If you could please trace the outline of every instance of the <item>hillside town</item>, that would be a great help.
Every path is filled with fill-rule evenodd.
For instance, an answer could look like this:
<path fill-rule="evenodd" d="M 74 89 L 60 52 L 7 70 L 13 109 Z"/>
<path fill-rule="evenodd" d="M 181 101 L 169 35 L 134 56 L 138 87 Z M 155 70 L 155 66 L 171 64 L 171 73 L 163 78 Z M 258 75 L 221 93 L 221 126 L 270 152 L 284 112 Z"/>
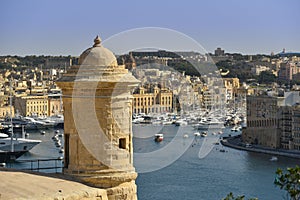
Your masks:
<path fill-rule="evenodd" d="M 219 117 L 215 114 L 209 117 L 207 114 L 213 112 L 225 112 L 222 117 L 230 115 L 235 116 L 239 111 L 239 117 L 244 120 L 229 124 L 234 126 L 243 123 L 242 136 L 244 143 L 260 145 L 276 149 L 300 150 L 300 130 L 299 125 L 300 99 L 299 95 L 300 87 L 300 55 L 296 53 L 286 53 L 285 49 L 278 54 L 264 55 L 246 55 L 225 53 L 221 48 L 217 48 L 213 54 L 203 54 L 192 52 L 169 52 L 165 51 L 149 52 L 131 52 L 126 55 L 118 55 L 118 63 L 133 73 L 136 78 L 142 82 L 133 92 L 133 123 L 143 123 L 144 116 L 157 119 L 169 114 L 185 120 L 192 117 L 194 119 L 186 122 L 195 124 L 200 118 Z M 0 56 L 1 71 L 0 82 L 1 89 L 0 116 L 2 120 L 2 129 L 6 128 L 5 123 L 9 117 L 33 119 L 45 123 L 54 122 L 58 118 L 63 120 L 63 108 L 61 90 L 55 83 L 72 65 L 78 64 L 78 58 L 72 57 L 30 56 L 26 57 L 8 56 Z M 243 67 L 242 73 L 236 73 Z"/>

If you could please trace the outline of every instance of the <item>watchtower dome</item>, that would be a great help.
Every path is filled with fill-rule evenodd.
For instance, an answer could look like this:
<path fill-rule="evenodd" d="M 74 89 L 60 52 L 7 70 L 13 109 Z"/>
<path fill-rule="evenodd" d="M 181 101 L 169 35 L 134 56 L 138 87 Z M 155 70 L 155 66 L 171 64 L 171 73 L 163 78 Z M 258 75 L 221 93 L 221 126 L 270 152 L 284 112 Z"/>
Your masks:
<path fill-rule="evenodd" d="M 103 188 L 120 187 L 123 183 L 127 183 L 127 187 L 131 187 L 131 189 L 123 191 L 131 191 L 127 199 L 136 199 L 136 187 L 134 181 L 137 175 L 134 170 L 133 163 L 132 128 L 131 124 L 132 108 L 132 96 L 130 92 L 136 87 L 139 81 L 133 77 L 123 65 L 118 65 L 117 60 L 113 53 L 109 50 L 102 46 L 100 37 L 98 35 L 94 41 L 94 45 L 83 52 L 79 58 L 79 65 L 73 65 L 62 77 L 57 83 L 62 90 L 63 95 L 64 117 L 65 157 L 64 172 L 73 176 L 90 185 Z"/>

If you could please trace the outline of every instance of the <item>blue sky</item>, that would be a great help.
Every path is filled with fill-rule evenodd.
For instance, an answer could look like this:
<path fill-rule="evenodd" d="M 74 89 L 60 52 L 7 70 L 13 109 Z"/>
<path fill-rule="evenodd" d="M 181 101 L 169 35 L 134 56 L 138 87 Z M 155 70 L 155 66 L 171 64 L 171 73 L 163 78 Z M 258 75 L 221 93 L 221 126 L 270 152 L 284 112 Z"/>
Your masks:
<path fill-rule="evenodd" d="M 63 1 L 55 0 L 0 0 L 0 55 L 70 55 L 77 56 L 88 47 L 92 45 L 92 41 L 98 33 L 103 40 L 113 35 L 129 29 L 145 27 L 160 27 L 172 29 L 184 33 L 199 42 L 208 52 L 212 52 L 218 47 L 222 47 L 227 52 L 240 52 L 244 54 L 279 52 L 284 48 L 288 51 L 300 52 L 300 28 L 299 24 L 300 16 L 300 0 L 294 0 L 225 0 L 189 0 L 182 1 L 170 0 L 155 0 L 147 1 L 135 0 L 121 1 L 113 0 L 105 1 L 95 0 L 75 1 L 67 0 Z"/>

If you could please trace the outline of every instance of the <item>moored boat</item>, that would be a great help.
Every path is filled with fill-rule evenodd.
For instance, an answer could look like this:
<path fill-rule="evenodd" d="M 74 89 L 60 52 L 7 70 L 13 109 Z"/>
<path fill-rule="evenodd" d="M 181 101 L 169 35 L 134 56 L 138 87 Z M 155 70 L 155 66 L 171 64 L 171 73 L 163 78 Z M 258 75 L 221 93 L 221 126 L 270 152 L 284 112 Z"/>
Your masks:
<path fill-rule="evenodd" d="M 155 139 L 153 139 L 157 142 L 161 142 L 163 139 L 163 134 L 159 133 L 154 135 Z"/>
<path fill-rule="evenodd" d="M 25 153 L 29 151 L 34 147 L 42 141 L 38 140 L 34 140 L 22 138 L 12 138 L 7 135 L 8 134 L 0 133 L 0 163 L 10 162 L 11 161 L 15 160 L 21 156 Z"/>
<path fill-rule="evenodd" d="M 210 119 L 206 120 L 206 119 L 201 121 L 193 127 L 197 128 L 195 129 L 202 130 L 215 129 L 219 129 L 224 128 L 224 122 L 221 121 L 216 119 Z"/>
<path fill-rule="evenodd" d="M 0 137 L 0 163 L 4 163 L 16 160 L 18 158 L 30 150 L 42 141 L 39 140 L 35 140 L 27 139 L 25 138 L 24 125 L 22 124 L 21 128 L 23 137 L 19 138 L 15 137 L 14 132 L 14 127 L 12 115 L 10 112 L 10 126 L 11 128 L 10 133 L 10 137 L 6 134 L 1 134 Z M 12 98 L 10 98 L 10 105 L 12 108 Z"/>
<path fill-rule="evenodd" d="M 206 137 L 207 135 L 207 133 L 206 132 L 202 132 L 201 135 L 201 137 Z"/>
<path fill-rule="evenodd" d="M 198 132 L 195 132 L 194 135 L 195 136 L 199 136 L 202 135 Z"/>
<path fill-rule="evenodd" d="M 183 119 L 178 119 L 180 120 L 175 121 L 175 125 L 178 126 L 184 126 L 188 125 L 188 122 L 187 121 Z"/>

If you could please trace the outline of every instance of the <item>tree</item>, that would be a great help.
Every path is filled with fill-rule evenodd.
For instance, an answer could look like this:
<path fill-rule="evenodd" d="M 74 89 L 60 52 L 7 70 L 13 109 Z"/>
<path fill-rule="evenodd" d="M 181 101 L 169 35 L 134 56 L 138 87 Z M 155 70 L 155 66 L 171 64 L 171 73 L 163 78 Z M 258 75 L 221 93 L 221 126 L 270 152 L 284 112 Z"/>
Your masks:
<path fill-rule="evenodd" d="M 258 81 L 260 84 L 263 83 L 267 84 L 272 83 L 277 81 L 277 79 L 275 75 L 270 71 L 262 71 L 258 77 Z"/>
<path fill-rule="evenodd" d="M 286 190 L 291 200 L 300 200 L 300 167 L 298 166 L 294 167 L 296 168 L 287 168 L 287 172 L 285 174 L 281 168 L 277 169 L 276 173 L 277 177 L 275 179 L 274 184 L 282 189 Z"/>
<path fill-rule="evenodd" d="M 235 197 L 234 196 L 232 192 L 231 192 L 222 200 L 245 200 L 245 196 L 244 195 Z M 251 198 L 248 200 L 259 200 L 256 198 Z"/>

